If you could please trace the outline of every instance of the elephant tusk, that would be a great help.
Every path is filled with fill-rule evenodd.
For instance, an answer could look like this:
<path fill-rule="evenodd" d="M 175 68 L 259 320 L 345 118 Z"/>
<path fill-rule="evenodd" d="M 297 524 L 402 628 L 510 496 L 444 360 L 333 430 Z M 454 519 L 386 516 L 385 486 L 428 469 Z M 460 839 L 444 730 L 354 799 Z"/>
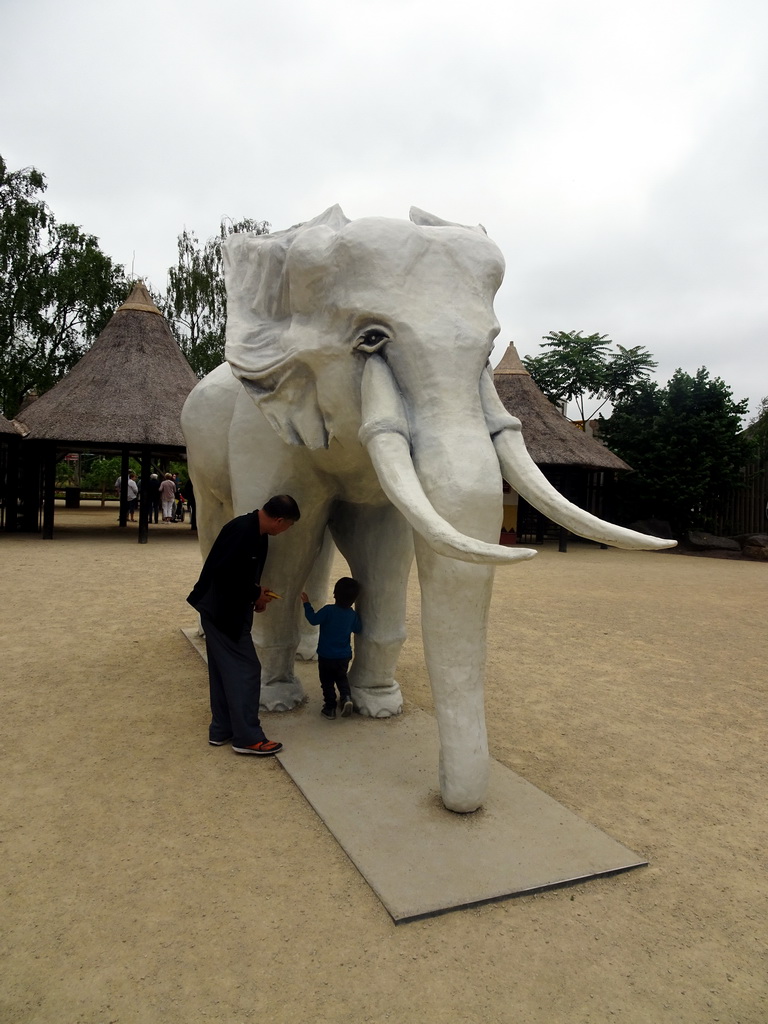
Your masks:
<path fill-rule="evenodd" d="M 537 552 L 527 548 L 507 548 L 470 537 L 458 531 L 437 513 L 422 487 L 411 458 L 409 434 L 404 407 L 388 366 L 380 356 L 372 355 L 367 359 L 362 381 L 362 408 L 363 422 L 359 432 L 360 441 L 366 447 L 383 490 L 391 502 L 401 513 L 415 531 L 419 533 L 437 554 L 472 563 L 502 564 L 533 558 Z"/>
<path fill-rule="evenodd" d="M 625 549 L 646 550 L 657 550 L 676 546 L 676 541 L 651 536 L 606 522 L 568 501 L 553 487 L 533 461 L 524 443 L 520 421 L 508 413 L 501 402 L 489 373 L 485 372 L 481 375 L 480 391 L 483 408 L 504 479 L 530 504 L 554 522 L 587 539 Z"/>

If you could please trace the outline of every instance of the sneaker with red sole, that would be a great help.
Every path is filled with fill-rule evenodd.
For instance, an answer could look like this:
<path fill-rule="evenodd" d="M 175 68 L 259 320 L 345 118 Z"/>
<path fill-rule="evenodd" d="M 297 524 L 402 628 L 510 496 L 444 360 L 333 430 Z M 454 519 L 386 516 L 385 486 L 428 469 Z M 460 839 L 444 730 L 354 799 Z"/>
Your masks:
<path fill-rule="evenodd" d="M 283 747 L 283 743 L 264 740 L 255 744 L 243 747 L 232 746 L 233 751 L 240 754 L 246 754 L 260 756 L 272 756 L 278 753 Z"/>

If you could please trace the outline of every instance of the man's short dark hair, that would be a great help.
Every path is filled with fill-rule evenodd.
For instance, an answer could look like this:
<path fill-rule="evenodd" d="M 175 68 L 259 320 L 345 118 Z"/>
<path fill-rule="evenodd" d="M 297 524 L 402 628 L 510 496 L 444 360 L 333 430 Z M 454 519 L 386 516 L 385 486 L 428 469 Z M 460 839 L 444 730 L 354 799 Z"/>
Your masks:
<path fill-rule="evenodd" d="M 359 582 L 352 578 L 344 577 L 338 580 L 334 588 L 334 596 L 336 603 L 342 607 L 349 608 L 353 605 L 360 592 L 360 586 Z"/>
<path fill-rule="evenodd" d="M 271 497 L 265 504 L 262 509 L 264 513 L 272 518 L 277 519 L 281 518 L 295 522 L 299 520 L 301 514 L 297 503 L 293 497 L 289 495 L 284 494 Z"/>

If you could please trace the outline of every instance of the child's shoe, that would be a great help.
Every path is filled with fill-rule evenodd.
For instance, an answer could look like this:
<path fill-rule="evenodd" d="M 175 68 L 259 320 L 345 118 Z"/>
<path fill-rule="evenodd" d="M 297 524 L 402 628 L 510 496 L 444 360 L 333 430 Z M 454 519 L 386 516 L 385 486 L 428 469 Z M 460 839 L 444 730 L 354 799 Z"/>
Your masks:
<path fill-rule="evenodd" d="M 353 703 L 350 694 L 341 695 L 339 703 L 341 715 L 343 717 L 350 717 L 353 712 Z"/>
<path fill-rule="evenodd" d="M 336 709 L 335 704 L 324 704 L 321 710 L 322 716 L 327 719 L 332 720 L 336 718 Z"/>

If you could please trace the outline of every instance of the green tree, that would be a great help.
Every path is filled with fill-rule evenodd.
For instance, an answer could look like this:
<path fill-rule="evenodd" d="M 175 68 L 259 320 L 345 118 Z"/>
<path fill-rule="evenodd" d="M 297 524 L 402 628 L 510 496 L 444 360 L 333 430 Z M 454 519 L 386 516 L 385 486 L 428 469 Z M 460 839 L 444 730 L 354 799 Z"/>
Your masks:
<path fill-rule="evenodd" d="M 619 397 L 632 395 L 657 365 L 650 352 L 640 345 L 629 348 L 617 344 L 616 351 L 611 351 L 612 342 L 607 335 L 593 334 L 585 337 L 581 331 L 559 332 L 549 333 L 540 347 L 547 350 L 538 356 L 522 358 L 523 363 L 540 390 L 555 404 L 565 401 L 575 403 L 582 421 L 595 418 L 607 402 L 616 402 Z M 600 403 L 587 413 L 587 401 Z"/>
<path fill-rule="evenodd" d="M 42 196 L 46 188 L 45 176 L 33 167 L 11 172 L 0 156 L 0 410 L 11 419 L 29 392 L 43 393 L 59 380 L 83 354 L 88 342 L 98 334 L 128 291 L 123 271 L 101 252 L 96 238 L 72 224 L 58 224 Z"/>
<path fill-rule="evenodd" d="M 233 232 L 269 233 L 268 222 L 248 219 L 234 222 L 223 219 L 218 235 L 211 238 L 201 247 L 195 234 L 185 229 L 178 238 L 178 260 L 176 266 L 169 268 L 166 294 L 162 309 L 181 348 L 194 371 L 202 378 L 223 361 L 226 320 L 226 296 L 223 271 L 222 242 Z"/>
<path fill-rule="evenodd" d="M 114 482 L 121 474 L 122 461 L 120 456 L 106 457 L 101 456 L 91 460 L 87 469 L 83 469 L 82 478 L 82 485 L 85 490 L 101 491 L 103 495 L 108 494 L 111 498 L 114 494 Z M 140 474 L 140 463 L 134 459 L 129 459 L 129 470 Z M 81 455 L 81 462 L 86 458 Z"/>
<path fill-rule="evenodd" d="M 740 426 L 748 401 L 734 402 L 730 388 L 719 378 L 711 379 L 706 368 L 700 368 L 694 376 L 677 369 L 665 389 L 647 381 L 616 402 L 610 419 L 601 421 L 601 434 L 610 448 L 628 462 L 636 472 L 624 476 L 618 486 L 619 516 L 625 523 L 636 519 L 655 518 L 668 521 L 677 537 L 694 528 L 711 529 L 718 496 L 740 481 L 740 469 L 751 455 L 751 443 Z"/>
<path fill-rule="evenodd" d="M 768 395 L 761 400 L 757 414 L 750 420 L 745 432 L 753 444 L 756 457 L 761 464 L 768 462 Z"/>

